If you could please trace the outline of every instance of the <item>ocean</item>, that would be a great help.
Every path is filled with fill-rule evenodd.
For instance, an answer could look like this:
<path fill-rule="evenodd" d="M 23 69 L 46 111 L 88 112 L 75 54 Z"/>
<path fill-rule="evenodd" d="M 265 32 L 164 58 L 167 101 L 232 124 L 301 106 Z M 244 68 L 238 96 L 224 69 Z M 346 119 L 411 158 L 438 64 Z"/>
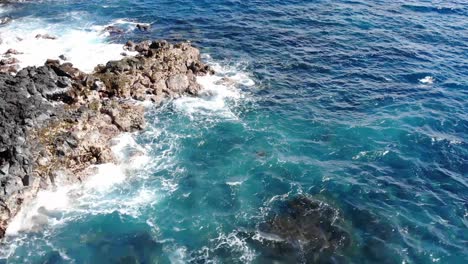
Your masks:
<path fill-rule="evenodd" d="M 260 1 L 218 0 L 142 0 L 82 0 L 78 1 L 35 1 L 1 6 L 0 16 L 10 16 L 14 21 L 0 27 L 0 54 L 12 47 L 24 53 L 18 56 L 22 66 L 43 64 L 46 60 L 64 54 L 80 69 L 91 72 L 97 64 L 121 57 L 122 46 L 127 40 L 166 39 L 172 42 L 188 40 L 201 49 L 203 59 L 215 69 L 216 75 L 198 78 L 204 90 L 200 97 L 183 97 L 171 100 L 158 107 L 146 103 L 147 128 L 140 133 L 123 135 L 115 139 L 114 151 L 122 164 L 104 164 L 83 184 L 44 191 L 14 219 L 0 248 L 1 263 L 468 263 L 468 3 L 463 0 L 447 1 L 281 0 Z M 289 248 L 275 247 L 273 241 L 280 239 L 262 232 L 262 226 L 274 216 L 282 216 L 289 201 L 304 196 L 325 206 L 333 219 L 347 235 L 347 245 L 330 251 L 325 244 L 313 252 L 306 252 L 299 238 Z M 122 28 L 124 34 L 108 34 L 102 30 L 110 25 Z M 48 221 L 36 221 L 39 208 L 47 208 Z M 147 23 L 152 26 L 147 32 L 135 29 L 136 23 Z M 56 40 L 35 39 L 36 34 L 56 35 Z"/>

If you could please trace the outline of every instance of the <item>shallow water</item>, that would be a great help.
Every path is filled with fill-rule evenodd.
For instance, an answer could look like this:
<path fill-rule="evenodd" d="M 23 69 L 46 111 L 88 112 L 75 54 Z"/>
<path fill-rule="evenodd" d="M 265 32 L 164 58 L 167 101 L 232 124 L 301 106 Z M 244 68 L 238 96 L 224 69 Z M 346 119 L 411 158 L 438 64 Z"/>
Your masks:
<path fill-rule="evenodd" d="M 16 21 L 0 28 L 0 36 L 5 40 L 1 50 L 17 45 L 28 50 L 23 59 L 25 64 L 42 64 L 45 58 L 66 53 L 76 65 L 91 71 L 95 64 L 119 57 L 121 50 L 114 45 L 132 39 L 164 38 L 174 41 L 188 39 L 201 48 L 206 60 L 217 69 L 217 76 L 199 79 L 206 89 L 201 98 L 182 98 L 166 103 L 161 108 L 147 107 L 148 128 L 140 134 L 122 136 L 115 150 L 124 162 L 122 166 L 106 165 L 87 184 L 42 194 L 28 213 L 16 218 L 1 250 L 4 261 L 10 263 L 247 263 L 268 263 L 282 258 L 252 243 L 246 234 L 258 234 L 258 226 L 284 202 L 302 194 L 330 204 L 339 214 L 352 241 L 348 248 L 334 252 L 324 263 L 468 263 L 468 144 L 466 135 L 468 130 L 468 5 L 462 1 L 194 1 L 53 1 L 4 7 L 1 15 L 10 14 Z M 58 36 L 53 48 L 43 52 L 53 41 L 39 45 L 33 36 L 42 29 Z M 107 36 L 99 31 L 111 23 L 128 30 L 124 36 Z M 134 22 L 152 23 L 150 32 L 133 31 Z M 37 210 L 46 207 L 47 223 L 37 224 Z M 14 39 L 13 32 L 26 40 L 21 44 Z M 219 83 L 222 76 L 231 78 L 230 82 Z"/>

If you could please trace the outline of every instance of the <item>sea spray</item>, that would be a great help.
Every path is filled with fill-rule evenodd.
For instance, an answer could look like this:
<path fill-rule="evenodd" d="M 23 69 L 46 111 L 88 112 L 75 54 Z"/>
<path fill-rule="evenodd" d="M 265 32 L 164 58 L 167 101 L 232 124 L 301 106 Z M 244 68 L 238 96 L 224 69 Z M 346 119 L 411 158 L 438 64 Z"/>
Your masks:
<path fill-rule="evenodd" d="M 79 26 L 65 25 L 62 24 L 53 26 L 38 18 L 29 18 L 27 17 L 16 20 L 4 27 L 0 28 L 0 35 L 3 41 L 0 45 L 0 54 L 4 54 L 9 49 L 15 49 L 20 53 L 14 56 L 19 62 L 20 69 L 27 66 L 42 66 L 47 59 L 54 59 L 65 58 L 64 62 L 71 62 L 76 67 L 87 73 L 93 72 L 96 65 L 106 63 L 111 60 L 117 60 L 122 58 L 123 49 L 121 44 L 113 44 L 107 43 L 107 36 L 102 27 L 93 27 L 90 29 L 84 29 Z M 47 34 L 56 39 L 45 39 L 37 36 Z M 125 52 L 129 55 L 136 54 L 131 52 Z"/>
<path fill-rule="evenodd" d="M 119 157 L 119 164 L 115 164 L 109 163 L 90 167 L 89 170 L 96 172 L 87 178 L 83 183 L 69 185 L 59 186 L 54 190 L 45 190 L 39 191 L 37 197 L 31 204 L 24 207 L 12 221 L 7 230 L 6 236 L 14 236 L 21 232 L 40 232 L 50 224 L 58 223 L 67 218 L 66 213 L 83 209 L 83 205 L 90 205 L 79 196 L 84 196 L 88 198 L 92 195 L 96 198 L 100 196 L 103 197 L 108 193 L 115 189 L 118 184 L 123 184 L 127 177 L 124 170 L 135 168 L 136 165 L 141 168 L 145 165 L 145 158 L 143 153 L 139 152 L 138 158 L 134 155 L 129 156 L 127 151 L 134 152 L 142 149 L 131 139 L 131 134 L 123 134 L 114 140 L 120 143 L 115 145 L 114 154 Z M 137 164 L 132 163 L 135 159 L 139 160 Z M 143 196 L 148 194 L 143 193 L 139 194 Z"/>
<path fill-rule="evenodd" d="M 236 118 L 235 114 L 229 104 L 236 104 L 241 101 L 253 99 L 245 96 L 248 91 L 240 89 L 243 87 L 251 87 L 255 85 L 253 80 L 242 68 L 239 64 L 235 65 L 223 65 L 215 61 L 207 53 L 203 57 L 212 67 L 217 72 L 213 75 L 200 76 L 196 79 L 203 89 L 199 97 L 184 97 L 174 100 L 173 104 L 177 110 L 181 111 L 192 117 L 199 116 L 206 116 L 215 115 L 227 118 Z"/>

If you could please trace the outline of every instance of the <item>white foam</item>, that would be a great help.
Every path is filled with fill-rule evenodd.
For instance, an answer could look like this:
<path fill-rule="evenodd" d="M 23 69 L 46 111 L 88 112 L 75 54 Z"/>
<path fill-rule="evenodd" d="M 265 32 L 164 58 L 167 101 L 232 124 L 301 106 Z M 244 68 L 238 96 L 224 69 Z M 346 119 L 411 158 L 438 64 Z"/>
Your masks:
<path fill-rule="evenodd" d="M 68 193 L 72 187 L 68 185 L 67 187 L 61 188 L 55 191 L 40 191 L 34 201 L 34 202 L 27 206 L 23 206 L 20 212 L 13 219 L 8 226 L 6 233 L 7 236 L 14 236 L 22 232 L 38 231 L 48 224 L 50 220 L 48 215 L 42 212 L 53 212 L 65 209 L 69 206 L 70 202 Z"/>
<path fill-rule="evenodd" d="M 244 181 L 227 181 L 226 184 L 230 186 L 238 186 L 242 185 Z"/>
<path fill-rule="evenodd" d="M 170 262 L 173 264 L 180 264 L 187 263 L 186 258 L 187 260 L 187 252 L 188 252 L 187 248 L 183 247 L 179 247 L 181 248 L 178 248 L 168 254 L 169 256 Z"/>
<path fill-rule="evenodd" d="M 72 184 L 58 187 L 56 190 L 41 190 L 35 199 L 30 204 L 23 206 L 19 213 L 13 219 L 6 231 L 6 235 L 10 237 L 17 236 L 24 232 L 32 232 L 41 231 L 47 227 L 59 225 L 79 217 L 84 213 L 109 213 L 116 211 L 122 214 L 137 216 L 141 205 L 147 205 L 158 201 L 156 192 L 142 187 L 137 192 L 130 194 L 123 201 L 121 196 L 109 195 L 113 192 L 122 188 L 127 182 L 127 177 L 126 170 L 132 169 L 134 157 L 130 154 L 136 152 L 141 153 L 143 148 L 135 142 L 131 134 L 124 134 L 117 138 L 113 150 L 114 154 L 118 157 L 121 162 L 119 165 L 108 163 L 90 167 L 89 171 L 95 171 L 81 184 Z"/>
<path fill-rule="evenodd" d="M 215 248 L 216 249 L 227 247 L 234 253 L 240 254 L 239 258 L 242 263 L 251 263 L 256 257 L 256 252 L 248 246 L 247 242 L 246 242 L 244 237 L 244 239 L 237 236 L 237 232 L 232 232 L 227 235 L 223 234 L 219 234 L 219 237 L 215 239 L 218 243 Z"/>
<path fill-rule="evenodd" d="M 112 150 L 119 162 L 125 164 L 127 169 L 139 169 L 144 168 L 146 164 L 151 160 L 148 154 L 148 150 L 138 144 L 135 140 L 135 135 L 128 133 L 124 133 L 115 138 L 112 141 L 113 145 Z"/>
<path fill-rule="evenodd" d="M 95 174 L 90 176 L 84 183 L 85 190 L 86 189 L 102 192 L 106 191 L 110 188 L 116 184 L 122 183 L 126 177 L 121 167 L 115 164 L 107 163 L 108 164 L 103 164 L 96 166 L 98 172 Z"/>
<path fill-rule="evenodd" d="M 362 151 L 360 152 L 356 155 L 351 158 L 354 160 L 358 160 L 364 158 L 374 159 L 385 156 L 391 151 L 388 150 L 383 150 L 379 151 Z"/>
<path fill-rule="evenodd" d="M 101 31 L 100 27 L 90 27 L 88 28 L 76 26 L 60 24 L 49 24 L 41 19 L 28 17 L 12 21 L 12 22 L 6 26 L 0 28 L 0 35 L 3 41 L 0 47 L 0 54 L 5 53 L 8 49 L 12 48 L 22 53 L 13 56 L 19 60 L 20 67 L 33 66 L 39 66 L 43 65 L 47 59 L 58 59 L 60 55 L 65 55 L 74 66 L 85 72 L 92 72 L 95 67 L 99 64 L 104 64 L 111 60 L 116 60 L 122 58 L 123 45 L 106 43 L 106 35 Z M 58 39 L 49 39 L 35 38 L 39 34 L 48 34 Z"/>
<path fill-rule="evenodd" d="M 421 83 L 424 84 L 433 84 L 435 80 L 435 78 L 431 76 L 426 76 L 418 81 Z"/>
<path fill-rule="evenodd" d="M 198 97 L 183 97 L 174 101 L 174 104 L 177 109 L 186 113 L 190 116 L 196 115 L 213 115 L 222 116 L 230 118 L 237 118 L 228 105 L 231 103 L 235 103 L 244 98 L 244 93 L 239 89 L 239 85 L 248 86 L 252 86 L 256 84 L 246 73 L 236 67 L 232 67 L 222 66 L 218 63 L 210 62 L 211 58 L 207 56 L 209 63 L 214 69 L 217 74 L 197 77 L 197 82 L 201 85 L 202 90 Z"/>

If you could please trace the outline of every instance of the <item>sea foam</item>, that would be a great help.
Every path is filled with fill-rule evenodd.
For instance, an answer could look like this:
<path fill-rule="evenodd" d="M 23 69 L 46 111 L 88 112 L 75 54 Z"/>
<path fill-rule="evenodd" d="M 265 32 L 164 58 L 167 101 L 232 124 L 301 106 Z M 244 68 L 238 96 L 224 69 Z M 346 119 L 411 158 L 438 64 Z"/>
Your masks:
<path fill-rule="evenodd" d="M 40 231 L 48 226 L 52 226 L 56 224 L 61 224 L 75 218 L 76 212 L 85 213 L 109 213 L 115 211 L 125 214 L 132 214 L 136 212 L 141 204 L 156 200 L 153 192 L 145 189 L 140 189 L 134 196 L 130 197 L 124 202 L 120 201 L 109 194 L 118 188 L 127 178 L 126 171 L 136 167 L 133 161 L 137 160 L 136 165 L 140 168 L 144 168 L 145 161 L 149 160 L 140 146 L 134 140 L 131 134 L 123 134 L 115 139 L 115 144 L 113 148 L 114 155 L 118 158 L 121 163 L 117 164 L 108 163 L 90 167 L 89 171 L 95 172 L 84 180 L 83 184 L 77 183 L 58 187 L 54 190 L 43 190 L 39 191 L 36 198 L 30 203 L 22 207 L 20 211 L 13 219 L 6 231 L 6 236 L 15 236 L 23 232 L 35 232 Z M 128 156 L 128 153 L 140 153 Z"/>
<path fill-rule="evenodd" d="M 174 101 L 175 108 L 180 111 L 184 112 L 192 117 L 195 115 L 213 115 L 222 116 L 228 118 L 237 118 L 229 105 L 231 103 L 236 104 L 241 100 L 245 99 L 245 93 L 238 87 L 241 86 L 250 87 L 255 85 L 255 83 L 251 77 L 246 73 L 242 69 L 239 65 L 231 66 L 226 66 L 212 60 L 209 55 L 205 55 L 204 58 L 215 71 L 214 75 L 197 76 L 197 82 L 201 85 L 202 89 L 198 97 L 183 97 Z"/>
<path fill-rule="evenodd" d="M 14 49 L 22 54 L 14 55 L 19 61 L 19 66 L 22 68 L 28 66 L 39 66 L 43 65 L 47 59 L 59 59 L 59 56 L 63 55 L 78 68 L 85 72 L 92 72 L 95 67 L 99 64 L 103 64 L 111 60 L 116 60 L 122 58 L 123 45 L 106 43 L 107 34 L 103 31 L 103 27 L 84 27 L 59 24 L 50 24 L 38 18 L 33 18 L 27 17 L 14 20 L 6 26 L 0 28 L 0 38 L 4 41 L 0 45 L 0 54 L 4 54 L 9 49 Z M 35 38 L 40 34 L 42 35 L 47 34 L 57 39 L 49 39 Z"/>

